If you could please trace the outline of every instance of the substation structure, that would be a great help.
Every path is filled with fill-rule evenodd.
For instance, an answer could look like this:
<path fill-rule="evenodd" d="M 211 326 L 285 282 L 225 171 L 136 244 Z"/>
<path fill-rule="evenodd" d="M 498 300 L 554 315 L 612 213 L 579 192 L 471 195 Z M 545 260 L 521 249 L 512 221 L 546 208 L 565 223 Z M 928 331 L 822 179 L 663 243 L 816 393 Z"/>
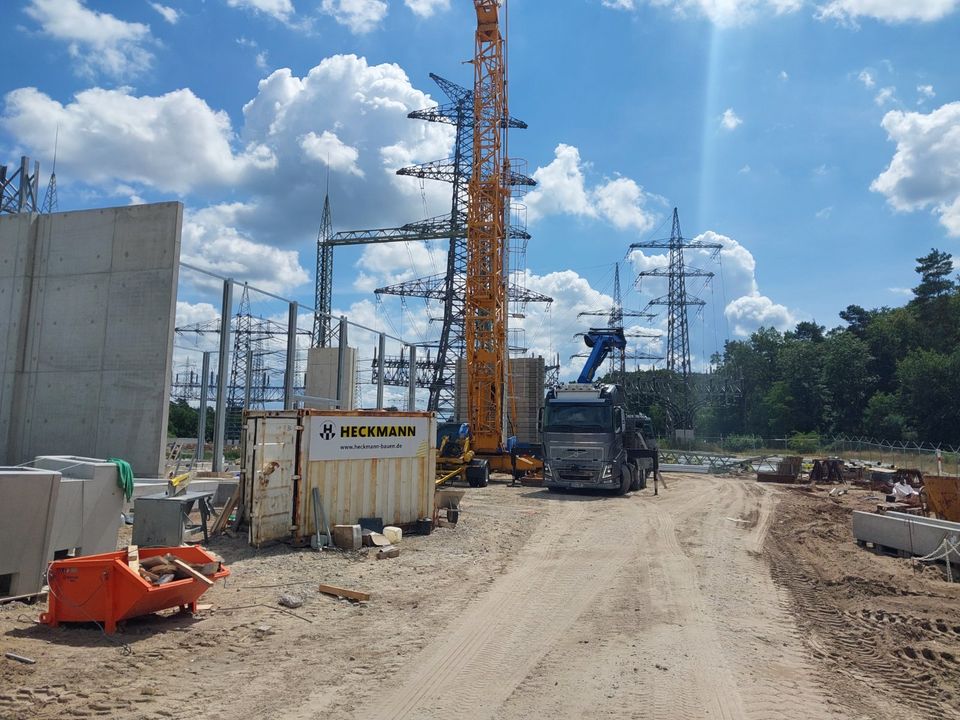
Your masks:
<path fill-rule="evenodd" d="M 453 125 L 456 131 L 453 157 L 399 169 L 397 175 L 449 183 L 452 188 L 450 214 L 391 228 L 343 231 L 333 234 L 329 222 L 329 202 L 325 199 L 325 212 L 317 242 L 317 308 L 329 314 L 332 291 L 333 247 L 388 242 L 448 240 L 446 272 L 376 289 L 376 294 L 420 298 L 444 303 L 438 341 L 420 345 L 428 351 L 418 356 L 415 373 L 416 386 L 429 389 L 428 409 L 448 418 L 456 413 L 456 364 L 466 353 L 465 313 L 469 187 L 472 172 L 474 131 L 476 125 L 474 92 L 432 73 L 432 78 L 448 99 L 447 103 L 409 113 L 408 118 Z M 508 295 L 510 317 L 523 318 L 527 302 L 552 303 L 552 298 L 530 290 L 524 286 L 526 246 L 531 237 L 526 228 L 525 207 L 516 199 L 519 194 L 537 183 L 523 172 L 524 162 L 514 159 L 505 170 L 504 183 L 516 191 L 505 213 L 508 220 Z M 407 387 L 410 381 L 410 360 L 402 354 L 383 358 L 384 382 L 389 385 Z M 510 350 L 524 353 L 522 334 L 510 330 Z M 526 123 L 508 115 L 501 123 L 501 128 L 526 129 Z M 318 347 L 325 343 L 323 323 L 318 320 L 315 341 Z M 378 355 L 373 364 L 379 369 L 381 360 Z"/>

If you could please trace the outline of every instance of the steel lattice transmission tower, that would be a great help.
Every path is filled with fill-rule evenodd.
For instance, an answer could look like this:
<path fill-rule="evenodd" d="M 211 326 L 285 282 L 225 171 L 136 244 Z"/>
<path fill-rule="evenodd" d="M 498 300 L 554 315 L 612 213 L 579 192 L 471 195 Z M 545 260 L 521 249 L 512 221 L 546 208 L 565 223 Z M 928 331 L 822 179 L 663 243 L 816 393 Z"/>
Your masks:
<path fill-rule="evenodd" d="M 624 318 L 638 318 L 653 319 L 656 315 L 650 312 L 624 309 L 623 305 L 620 275 L 619 262 L 616 262 L 614 272 L 614 279 L 613 302 L 610 309 L 588 311 L 579 313 L 577 318 L 586 317 L 607 317 L 607 328 L 624 330 Z M 615 371 L 622 377 L 626 374 L 626 360 L 658 360 L 662 357 L 638 352 L 630 353 L 619 348 L 614 348 L 610 354 L 611 364 Z M 635 338 L 644 337 L 662 337 L 660 332 L 652 332 L 638 331 L 624 334 L 627 337 Z M 589 356 L 581 353 L 575 357 Z"/>
<path fill-rule="evenodd" d="M 450 183 L 452 187 L 450 214 L 409 223 L 400 227 L 336 232 L 329 241 L 329 247 L 387 242 L 445 240 L 449 242 L 446 272 L 377 289 L 376 294 L 420 298 L 443 302 L 443 312 L 439 341 L 425 345 L 437 351 L 434 359 L 418 357 L 417 385 L 429 388 L 428 409 L 450 418 L 455 410 L 455 372 L 457 360 L 465 355 L 464 309 L 466 282 L 469 185 L 473 164 L 473 139 L 475 116 L 473 92 L 435 74 L 429 75 L 448 98 L 449 102 L 409 113 L 408 118 L 453 125 L 456 129 L 453 157 L 399 169 L 397 175 Z M 387 384 L 406 385 L 409 374 L 404 358 L 385 358 Z M 552 302 L 552 298 L 517 285 L 509 285 L 508 298 L 511 303 Z M 505 182 L 512 187 L 534 187 L 535 180 L 519 172 L 509 171 Z M 531 236 L 520 223 L 507 224 L 510 241 L 526 242 Z M 509 116 L 500 120 L 502 128 L 526 129 L 526 123 Z M 424 375 L 423 366 L 429 369 L 429 375 Z"/>
<path fill-rule="evenodd" d="M 252 409 L 263 408 L 267 402 L 280 402 L 284 399 L 285 343 L 288 333 L 286 324 L 254 316 L 251 311 L 249 288 L 244 285 L 238 308 L 232 319 L 233 346 L 231 350 L 231 364 L 228 382 L 225 422 L 227 440 L 238 440 L 240 436 L 241 419 L 244 408 Z M 198 399 L 200 393 L 199 378 L 190 366 L 175 375 L 171 392 L 176 399 Z M 211 321 L 175 328 L 177 335 L 219 335 L 221 321 L 217 318 Z M 299 359 L 295 363 L 295 378 L 300 378 L 300 382 L 294 381 L 294 390 L 302 392 L 303 367 Z M 308 330 L 298 330 L 296 335 L 303 337 L 312 336 Z M 271 357 L 280 360 L 275 368 L 269 364 Z M 213 393 L 213 382 L 207 393 Z"/>
<path fill-rule="evenodd" d="M 13 214 L 20 213 L 38 213 L 40 208 L 39 195 L 39 162 L 34 163 L 32 175 L 30 171 L 30 158 L 22 155 L 20 166 L 9 176 L 6 165 L 0 165 L 0 214 L 7 213 Z"/>
<path fill-rule="evenodd" d="M 684 249 L 707 249 L 718 251 L 722 249 L 722 244 L 702 241 L 689 241 L 682 236 L 677 208 L 674 208 L 671 238 L 631 244 L 630 249 L 667 249 L 669 253 L 668 268 L 643 271 L 638 273 L 639 277 L 666 277 L 668 281 L 668 294 L 649 301 L 648 307 L 667 306 L 667 344 L 666 353 L 667 369 L 677 373 L 685 379 L 691 374 L 691 364 L 687 307 L 702 307 L 706 304 L 703 300 L 688 293 L 686 287 L 687 278 L 695 277 L 712 278 L 714 273 L 687 266 L 684 259 Z"/>
<path fill-rule="evenodd" d="M 329 244 L 333 236 L 332 227 L 332 217 L 330 208 L 329 191 L 325 195 L 323 210 L 317 240 L 315 302 L 315 311 L 312 335 L 312 347 L 327 347 L 331 336 L 330 316 L 332 304 L 333 246 Z"/>
<path fill-rule="evenodd" d="M 58 210 L 58 197 L 56 179 L 56 165 L 58 149 L 59 131 L 59 126 L 58 124 L 55 140 L 55 147 L 51 174 L 44 198 L 41 213 L 50 214 Z"/>

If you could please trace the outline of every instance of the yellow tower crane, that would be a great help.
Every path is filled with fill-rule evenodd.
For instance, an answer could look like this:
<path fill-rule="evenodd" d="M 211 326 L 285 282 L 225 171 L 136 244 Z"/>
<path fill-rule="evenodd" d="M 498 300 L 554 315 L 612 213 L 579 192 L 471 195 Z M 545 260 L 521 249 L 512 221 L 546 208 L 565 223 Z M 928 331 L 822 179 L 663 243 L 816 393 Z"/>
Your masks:
<path fill-rule="evenodd" d="M 490 470 L 518 474 L 539 471 L 543 466 L 539 460 L 512 452 L 507 447 L 506 388 L 508 384 L 507 297 L 507 238 L 510 165 L 507 155 L 508 111 L 504 38 L 501 32 L 499 0 L 474 0 L 477 19 L 474 60 L 474 117 L 472 169 L 468 188 L 467 253 L 464 319 L 466 348 L 465 366 L 469 436 L 458 442 L 445 439 L 440 449 L 438 485 L 458 476 L 465 477 L 473 485 L 486 485 Z"/>

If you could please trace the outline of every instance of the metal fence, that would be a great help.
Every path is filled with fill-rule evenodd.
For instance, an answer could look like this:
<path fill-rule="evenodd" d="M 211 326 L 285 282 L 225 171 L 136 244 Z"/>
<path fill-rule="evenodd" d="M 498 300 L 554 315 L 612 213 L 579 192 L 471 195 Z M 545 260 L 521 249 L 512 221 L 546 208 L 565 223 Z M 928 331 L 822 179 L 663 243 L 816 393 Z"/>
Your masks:
<path fill-rule="evenodd" d="M 740 435 L 696 438 L 692 448 L 704 451 L 753 456 L 779 454 L 834 456 L 849 459 L 859 459 L 904 468 L 916 468 L 927 474 L 960 474 L 960 447 L 944 443 L 937 444 L 909 441 L 887 441 L 861 436 L 801 434 L 782 438 L 768 438 Z M 669 439 L 661 439 L 661 447 L 670 447 Z"/>
<path fill-rule="evenodd" d="M 417 352 L 415 344 L 382 331 L 352 321 L 346 316 L 325 316 L 328 322 L 323 345 L 337 350 L 335 391 L 332 397 L 311 397 L 304 392 L 309 349 L 315 346 L 315 309 L 261 288 L 181 262 L 177 337 L 174 344 L 174 367 L 171 380 L 171 398 L 198 403 L 197 447 L 203 448 L 208 402 L 214 402 L 213 471 L 222 471 L 225 445 L 239 439 L 242 410 L 255 408 L 288 409 L 307 407 L 345 408 L 349 395 L 354 395 L 354 406 L 380 409 L 393 405 L 413 410 L 417 404 L 416 379 Z M 348 346 L 379 348 L 373 371 L 373 393 L 362 393 L 356 376 L 348 367 Z M 411 369 L 409 387 L 385 392 L 384 356 L 404 349 Z M 186 293 L 193 299 L 189 302 L 179 300 Z M 358 367 L 365 360 L 357 358 Z"/>

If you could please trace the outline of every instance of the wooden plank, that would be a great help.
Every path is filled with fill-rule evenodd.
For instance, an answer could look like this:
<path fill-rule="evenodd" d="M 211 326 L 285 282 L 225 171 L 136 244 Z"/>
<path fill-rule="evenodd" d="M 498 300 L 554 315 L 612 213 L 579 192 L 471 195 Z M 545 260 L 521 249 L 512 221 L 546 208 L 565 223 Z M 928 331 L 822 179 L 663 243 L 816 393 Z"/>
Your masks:
<path fill-rule="evenodd" d="M 230 515 L 236 507 L 239 500 L 239 483 L 237 488 L 225 504 L 221 512 L 218 516 L 210 533 L 211 537 L 222 533 L 225 529 Z"/>
<path fill-rule="evenodd" d="M 127 564 L 133 572 L 139 572 L 140 566 L 139 550 L 137 545 L 129 545 L 127 548 Z"/>
<path fill-rule="evenodd" d="M 209 586 L 214 585 L 214 582 L 178 558 L 174 558 L 170 562 L 177 567 L 183 572 L 191 577 L 204 583 Z"/>
<path fill-rule="evenodd" d="M 371 595 L 367 593 L 324 584 L 319 584 L 319 590 L 321 593 L 345 598 L 356 601 L 370 601 Z"/>

